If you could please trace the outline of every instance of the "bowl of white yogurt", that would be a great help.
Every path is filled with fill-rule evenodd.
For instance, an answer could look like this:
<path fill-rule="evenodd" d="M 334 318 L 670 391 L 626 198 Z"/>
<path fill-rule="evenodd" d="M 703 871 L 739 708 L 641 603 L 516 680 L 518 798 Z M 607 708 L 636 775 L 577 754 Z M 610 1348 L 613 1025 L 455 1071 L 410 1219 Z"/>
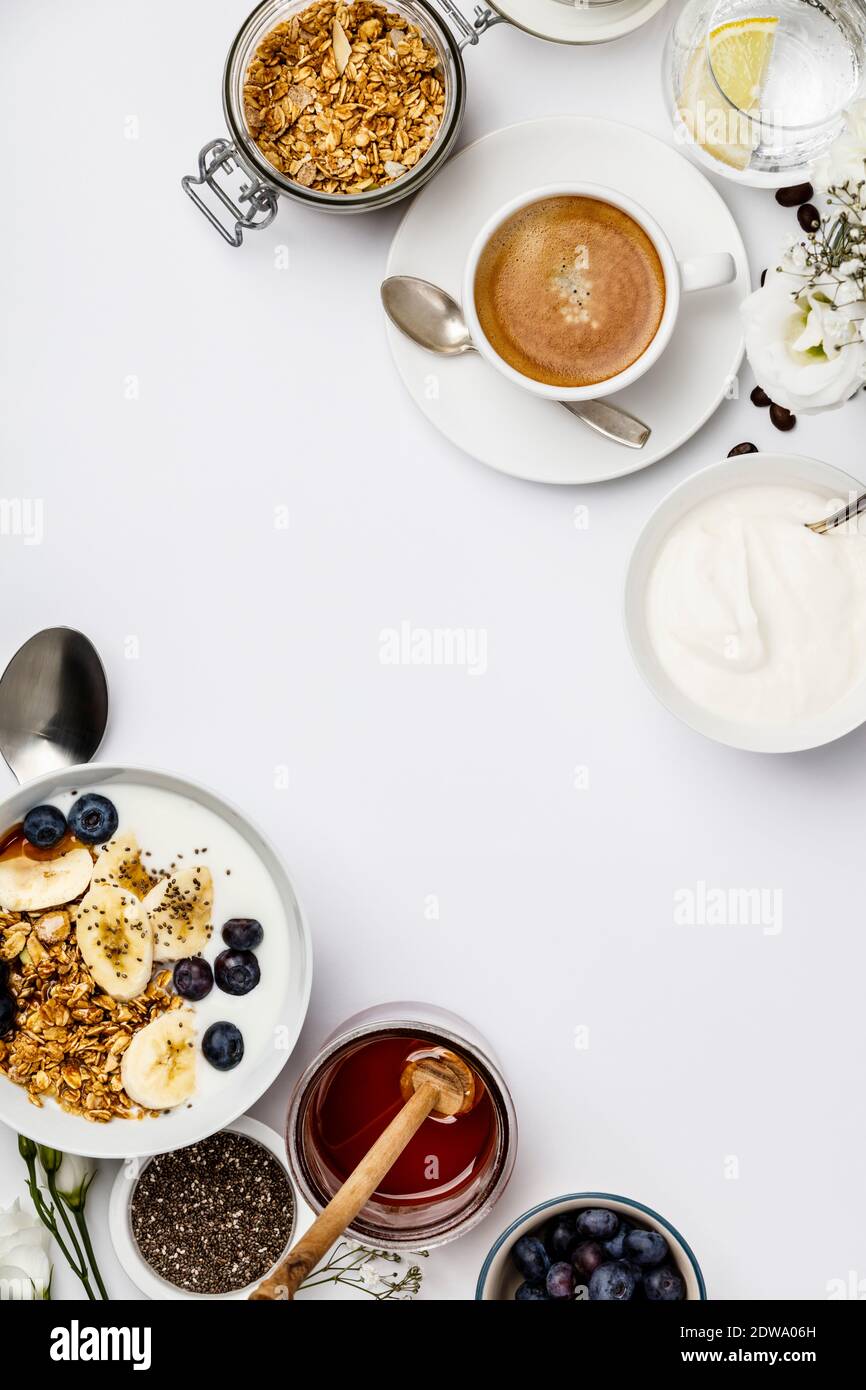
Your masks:
<path fill-rule="evenodd" d="M 313 959 L 309 932 L 296 892 L 277 852 L 247 816 L 211 789 L 166 772 L 101 763 L 48 773 L 24 785 L 0 805 L 0 868 L 4 898 L 0 937 L 7 944 L 8 983 L 19 1007 L 17 1022 L 5 1036 L 0 1072 L 0 1120 L 37 1141 L 65 1151 L 97 1157 L 136 1157 L 185 1147 L 229 1125 L 274 1082 L 291 1054 L 307 1012 Z M 48 805 L 68 817 L 69 833 L 50 852 L 29 849 L 18 832 L 29 810 Z M 117 824 L 106 843 L 78 842 L 73 831 L 75 803 L 90 794 L 109 800 Z M 254 950 L 239 953 L 253 974 L 239 985 L 219 965 L 227 950 L 226 924 L 255 924 Z M 192 959 L 214 980 L 204 997 L 185 996 L 178 985 L 175 967 Z M 214 1025 L 241 1041 L 229 1056 L 219 1056 L 206 1042 Z M 20 1030 L 32 1029 L 40 1074 L 29 1068 Z M 110 1093 L 93 1116 L 87 1110 L 106 1090 Z M 61 937 L 53 938 L 54 919 L 59 919 Z"/>
<path fill-rule="evenodd" d="M 793 455 L 751 454 L 728 459 L 698 472 L 674 489 L 651 515 L 635 545 L 625 581 L 625 625 L 634 661 L 650 689 L 673 714 L 707 737 L 736 748 L 767 753 L 794 752 L 825 745 L 866 722 L 866 527 L 859 520 L 819 536 L 805 525 L 838 510 L 865 488 L 854 477 L 827 463 Z"/>

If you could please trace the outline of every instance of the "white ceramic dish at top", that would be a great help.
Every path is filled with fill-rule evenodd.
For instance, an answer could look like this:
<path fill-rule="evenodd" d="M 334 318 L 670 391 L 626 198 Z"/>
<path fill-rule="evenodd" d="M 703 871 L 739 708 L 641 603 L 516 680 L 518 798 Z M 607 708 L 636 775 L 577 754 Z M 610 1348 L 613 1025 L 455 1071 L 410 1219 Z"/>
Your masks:
<path fill-rule="evenodd" d="M 121 830 L 134 831 L 143 848 L 154 852 L 148 864 L 163 870 L 179 851 L 190 864 L 197 848 L 208 847 L 197 859 L 212 869 L 214 881 L 213 934 L 203 954 L 211 960 L 224 947 L 219 928 L 231 916 L 253 916 L 262 922 L 265 937 L 256 951 L 262 973 L 258 986 L 244 997 L 230 996 L 214 986 L 207 998 L 191 1006 L 196 1012 L 198 1041 L 207 1025 L 221 1018 L 236 1023 L 244 1036 L 245 1054 L 232 1071 L 217 1071 L 199 1054 L 196 1090 L 190 1101 L 152 1117 L 92 1122 L 64 1110 L 48 1097 L 40 1108 L 29 1102 L 26 1090 L 0 1073 L 0 1121 L 35 1140 L 67 1152 L 104 1158 L 139 1157 L 188 1145 L 230 1124 L 272 1084 L 290 1056 L 306 1015 L 311 987 L 312 957 L 309 933 L 296 893 L 279 857 L 264 835 L 236 808 L 208 788 L 166 772 L 96 763 L 49 773 L 22 786 L 0 804 L 0 834 L 14 827 L 34 805 L 54 802 L 67 812 L 74 793 L 97 789 L 116 800 Z"/>
<path fill-rule="evenodd" d="M 646 622 L 646 596 L 649 577 L 665 537 L 686 513 L 707 499 L 731 488 L 765 484 L 805 485 L 844 505 L 851 495 L 864 491 L 863 484 L 838 468 L 817 460 L 793 455 L 774 455 L 757 453 L 728 459 L 710 466 L 689 477 L 665 497 L 647 521 L 635 545 L 627 573 L 625 589 L 625 625 L 632 656 L 647 685 L 666 708 L 693 729 L 718 742 L 747 751 L 766 753 L 791 753 L 821 746 L 845 735 L 866 721 L 866 679 L 853 688 L 848 695 L 819 717 L 775 727 L 725 719 L 698 706 L 674 685 L 658 660 L 651 643 Z"/>
<path fill-rule="evenodd" d="M 181 1300 L 204 1301 L 245 1300 L 253 1286 L 219 1295 L 201 1295 L 178 1287 L 166 1281 L 143 1259 L 132 1233 L 130 1207 L 136 1181 L 146 1164 L 146 1159 L 140 1162 L 124 1163 L 118 1170 L 111 1190 L 108 1213 L 109 1231 L 116 1256 L 124 1271 L 139 1290 L 152 1300 Z M 298 1196 L 289 1173 L 284 1140 L 271 1128 L 247 1116 L 242 1116 L 223 1128 L 257 1141 L 277 1159 L 285 1170 L 292 1187 L 295 1205 L 293 1228 L 286 1249 L 306 1232 L 314 1218 L 313 1212 Z"/>
<path fill-rule="evenodd" d="M 432 281 L 459 299 L 468 253 L 480 229 L 496 211 L 531 188 L 568 182 L 596 183 L 616 190 L 644 208 L 661 226 L 679 260 L 714 252 L 730 252 L 738 268 L 735 282 L 688 297 L 681 308 L 675 332 L 661 359 L 635 383 L 609 398 L 651 425 L 652 436 L 643 450 L 628 449 L 594 432 L 553 402 L 540 399 L 514 383 L 476 353 L 449 359 L 424 351 L 386 321 L 386 332 L 397 369 L 413 400 L 435 428 L 466 453 L 501 472 L 532 481 L 562 484 L 597 483 L 635 472 L 670 454 L 695 434 L 720 405 L 739 369 L 745 345 L 738 307 L 752 288 L 746 251 L 734 219 L 710 181 L 675 149 L 633 127 L 592 117 L 564 116 L 535 119 L 485 136 L 451 159 L 414 200 L 394 237 L 386 275 L 411 275 Z"/>
<path fill-rule="evenodd" d="M 609 42 L 621 38 L 647 23 L 667 4 L 667 0 L 610 0 L 606 3 L 583 3 L 579 0 L 501 0 L 495 0 L 494 7 L 508 22 L 534 36 L 566 44 L 587 45 Z"/>

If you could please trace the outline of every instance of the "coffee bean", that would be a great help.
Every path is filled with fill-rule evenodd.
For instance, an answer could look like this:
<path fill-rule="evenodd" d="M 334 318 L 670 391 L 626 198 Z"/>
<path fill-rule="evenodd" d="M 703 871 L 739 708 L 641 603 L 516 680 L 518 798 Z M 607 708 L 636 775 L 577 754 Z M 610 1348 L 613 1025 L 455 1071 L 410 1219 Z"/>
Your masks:
<path fill-rule="evenodd" d="M 796 421 L 796 416 L 791 413 L 788 409 L 776 404 L 772 404 L 770 408 L 770 418 L 773 425 L 779 430 L 785 432 L 789 431 L 794 428 Z"/>
<path fill-rule="evenodd" d="M 814 195 L 813 186 L 809 182 L 798 185 L 779 189 L 776 193 L 776 200 L 783 207 L 792 209 L 810 201 Z"/>
<path fill-rule="evenodd" d="M 807 232 L 812 232 L 817 231 L 821 224 L 821 217 L 816 207 L 812 203 L 807 203 L 799 208 L 797 215 L 798 221 L 802 229 Z"/>
<path fill-rule="evenodd" d="M 750 398 L 753 404 L 757 407 L 762 408 L 766 408 L 772 405 L 771 399 L 767 394 L 760 386 L 756 386 L 751 393 Z"/>
<path fill-rule="evenodd" d="M 728 458 L 731 458 L 746 455 L 758 452 L 757 446 L 750 442 L 742 442 L 729 451 Z"/>
<path fill-rule="evenodd" d="M 768 271 L 769 270 L 765 269 L 761 272 L 760 283 L 761 288 L 763 288 L 766 282 Z"/>

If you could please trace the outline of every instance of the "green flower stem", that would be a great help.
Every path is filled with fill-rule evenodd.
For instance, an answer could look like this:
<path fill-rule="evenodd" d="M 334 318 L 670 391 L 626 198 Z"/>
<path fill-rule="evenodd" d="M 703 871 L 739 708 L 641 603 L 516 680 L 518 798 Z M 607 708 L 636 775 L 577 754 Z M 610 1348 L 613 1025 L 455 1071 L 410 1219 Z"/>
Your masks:
<path fill-rule="evenodd" d="M 103 1281 L 96 1259 L 83 1210 L 75 1209 L 74 1216 L 89 1263 L 90 1270 L 95 1280 L 103 1300 L 108 1300 L 109 1296 Z"/>
<path fill-rule="evenodd" d="M 27 1186 L 37 1215 L 50 1233 L 73 1272 L 83 1285 L 90 1301 L 97 1301 L 90 1285 L 86 1267 L 83 1262 L 77 1263 L 60 1234 L 53 1208 L 46 1204 L 38 1184 L 35 1167 L 35 1159 L 28 1154 L 25 1158 L 28 1174 Z"/>
<path fill-rule="evenodd" d="M 49 1169 L 46 1174 L 47 1183 L 54 1207 L 58 1210 L 70 1243 L 75 1251 L 79 1267 L 84 1274 L 88 1270 L 87 1261 L 78 1241 L 75 1229 L 56 1186 L 56 1180 L 55 1173 Z M 88 1283 L 89 1297 L 95 1298 L 91 1291 Z"/>

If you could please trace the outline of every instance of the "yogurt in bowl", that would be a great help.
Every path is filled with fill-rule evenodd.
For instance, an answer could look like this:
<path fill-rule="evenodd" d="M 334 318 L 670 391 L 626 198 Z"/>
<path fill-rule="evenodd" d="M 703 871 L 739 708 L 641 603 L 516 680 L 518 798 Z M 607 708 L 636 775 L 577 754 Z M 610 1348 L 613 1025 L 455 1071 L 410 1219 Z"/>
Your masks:
<path fill-rule="evenodd" d="M 822 745 L 851 731 L 866 719 L 866 532 L 855 523 L 818 536 L 805 525 L 838 509 L 863 487 L 855 479 L 826 463 L 794 456 L 752 454 L 727 460 L 692 476 L 670 494 L 651 517 L 635 546 L 626 581 L 626 629 L 636 664 L 656 696 L 690 726 L 722 743 L 752 751 L 790 752 Z"/>
<path fill-rule="evenodd" d="M 136 1156 L 186 1146 L 233 1121 L 271 1084 L 289 1057 L 305 1016 L 311 981 L 310 939 L 294 890 L 274 850 L 242 814 L 204 787 L 152 770 L 93 765 L 49 774 L 22 788 L 0 807 L 0 948 L 6 963 L 3 993 L 12 995 L 17 1014 L 0 1041 L 0 1119 L 42 1143 L 90 1156 Z M 61 838 L 45 848 L 26 839 L 41 832 L 25 819 L 34 807 L 53 807 Z M 53 837 L 51 816 L 43 816 L 46 840 Z M 80 807 L 97 806 L 89 824 Z"/>

